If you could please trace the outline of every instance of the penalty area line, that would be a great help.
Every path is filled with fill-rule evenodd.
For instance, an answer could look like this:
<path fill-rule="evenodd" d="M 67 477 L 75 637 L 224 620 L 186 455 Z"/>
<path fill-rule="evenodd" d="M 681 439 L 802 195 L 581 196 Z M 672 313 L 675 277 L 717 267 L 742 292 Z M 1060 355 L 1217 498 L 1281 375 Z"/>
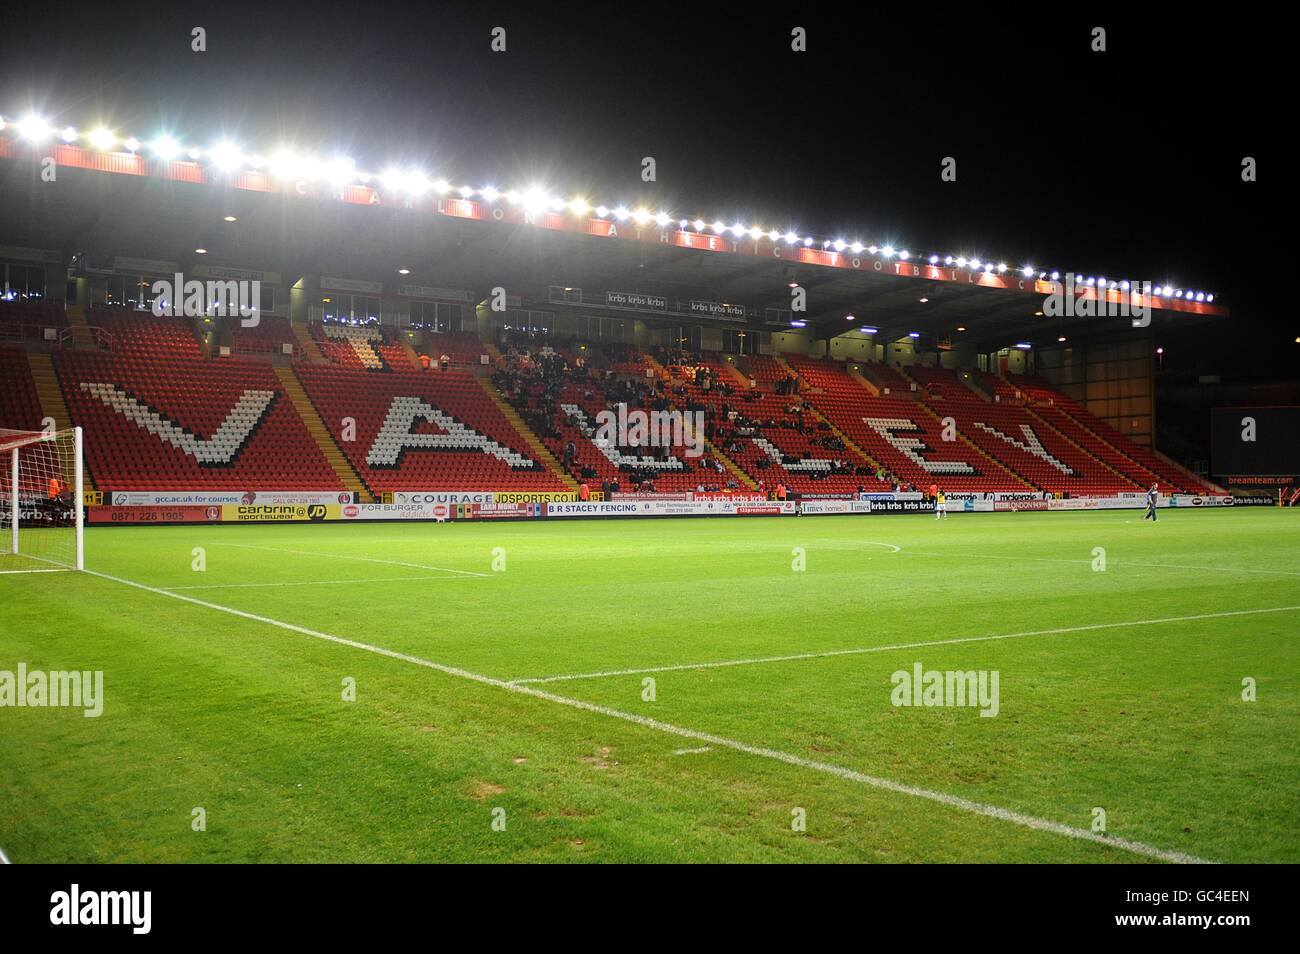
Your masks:
<path fill-rule="evenodd" d="M 1135 620 L 1009 633 L 944 639 L 793 654 L 601 671 L 514 679 L 509 682 L 514 685 L 537 684 L 691 670 L 712 669 L 860 655 L 899 650 L 1072 633 L 1272 613 L 1300 611 L 1300 605 L 1296 605 L 1139 620 Z"/>
<path fill-rule="evenodd" d="M 1030 830 L 1088 842 L 1171 863 L 1214 863 L 1196 856 L 1115 836 L 1111 836 L 952 795 L 871 775 L 848 768 L 675 725 L 647 717 L 507 681 L 386 648 L 236 609 L 97 571 L 86 570 L 89 575 L 205 608 L 432 670 L 469 681 L 621 721 L 671 735 L 824 774 L 877 789 L 926 800 L 968 813 L 1007 822 Z"/>

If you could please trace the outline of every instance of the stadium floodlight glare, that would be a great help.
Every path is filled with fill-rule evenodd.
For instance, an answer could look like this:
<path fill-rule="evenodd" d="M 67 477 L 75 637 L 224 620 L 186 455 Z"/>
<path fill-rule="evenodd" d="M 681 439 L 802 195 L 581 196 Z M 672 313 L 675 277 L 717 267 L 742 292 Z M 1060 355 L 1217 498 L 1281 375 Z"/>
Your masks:
<path fill-rule="evenodd" d="M 1030 350 L 1033 346 L 1027 342 L 1020 342 L 1015 345 L 1016 349 L 1026 350 Z"/>
<path fill-rule="evenodd" d="M 461 197 L 467 199 L 473 196 L 474 192 L 473 188 L 467 185 L 461 187 L 457 190 Z"/>
<path fill-rule="evenodd" d="M 1123 280 L 1118 284 L 1121 289 L 1126 291 L 1130 289 L 1131 285 L 1128 280 Z"/>
<path fill-rule="evenodd" d="M 500 194 L 493 186 L 489 185 L 480 190 L 480 194 L 483 199 L 491 203 L 496 201 Z"/>
<path fill-rule="evenodd" d="M 595 210 L 596 215 L 602 218 L 606 217 L 610 214 L 610 210 L 605 205 L 600 205 Z"/>
<path fill-rule="evenodd" d="M 904 261 L 909 260 L 911 256 L 910 250 L 904 249 L 899 252 L 899 258 Z"/>
<path fill-rule="evenodd" d="M 731 230 L 734 236 L 738 237 L 743 235 L 748 230 L 742 223 L 738 222 L 731 226 Z"/>
<path fill-rule="evenodd" d="M 547 200 L 547 196 L 545 191 L 539 187 L 534 186 L 526 191 L 523 195 L 522 200 L 525 210 L 533 215 L 544 211 Z"/>
<path fill-rule="evenodd" d="M 912 332 L 908 334 L 908 338 L 916 339 L 920 337 L 920 332 Z"/>
<path fill-rule="evenodd" d="M 773 228 L 767 234 L 768 239 L 773 242 L 779 241 L 780 235 L 779 231 Z"/>
<path fill-rule="evenodd" d="M 813 244 L 814 240 L 811 236 L 807 236 L 809 237 L 805 237 L 804 242 L 805 247 L 809 247 Z"/>
<path fill-rule="evenodd" d="M 1057 342 L 1063 343 L 1067 340 L 1065 336 L 1059 336 L 1057 340 L 1059 341 Z"/>
<path fill-rule="evenodd" d="M 761 228 L 757 226 L 753 226 L 747 231 L 750 238 L 757 241 L 763 234 L 763 232 Z"/>
<path fill-rule="evenodd" d="M 878 246 L 872 244 L 867 247 L 867 250 L 870 254 L 875 255 L 880 251 Z"/>
<path fill-rule="evenodd" d="M 356 177 L 355 161 L 348 157 L 337 157 L 331 160 L 326 169 L 326 175 L 331 184 L 340 187 L 351 183 Z"/>
<path fill-rule="evenodd" d="M 415 196 L 420 196 L 433 187 L 431 182 L 423 173 L 412 173 L 407 177 L 406 184 L 406 190 Z"/>
<path fill-rule="evenodd" d="M 878 333 L 878 329 L 874 327 L 868 326 L 860 327 L 860 331 L 865 334 L 874 335 Z"/>
<path fill-rule="evenodd" d="M 1212 293 L 1208 293 L 1206 297 L 1207 303 L 1213 302 L 1215 297 Z"/>
<path fill-rule="evenodd" d="M 800 320 L 791 320 L 791 327 L 802 328 L 806 326 L 806 321 Z M 1300 339 L 1296 340 L 1300 341 Z"/>
<path fill-rule="evenodd" d="M 401 188 L 405 181 L 405 176 L 399 169 L 388 169 L 379 176 L 380 180 L 386 190 L 392 191 L 396 191 Z"/>
<path fill-rule="evenodd" d="M 697 231 L 703 231 L 707 227 L 707 223 L 705 223 L 702 219 L 696 218 L 692 224 L 693 228 Z"/>
<path fill-rule="evenodd" d="M 1022 274 L 1026 277 L 1031 277 L 1034 273 L 1035 269 L 1031 265 L 1027 265 L 1022 268 Z"/>
<path fill-rule="evenodd" d="M 209 150 L 209 155 L 214 163 L 222 170 L 231 171 L 237 168 L 243 161 L 239 148 L 227 140 L 222 140 Z"/>
<path fill-rule="evenodd" d="M 551 198 L 549 204 L 550 209 L 555 212 L 562 212 L 566 206 L 566 201 L 557 196 Z"/>
<path fill-rule="evenodd" d="M 999 274 L 1005 273 L 1008 268 L 1007 264 L 1004 262 L 999 262 L 997 265 L 997 270 Z"/>
<path fill-rule="evenodd" d="M 585 199 L 580 197 L 575 197 L 569 201 L 569 209 L 573 214 L 581 216 L 586 214 L 590 211 L 590 207 Z"/>
<path fill-rule="evenodd" d="M 952 255 L 947 255 L 944 260 L 946 265 L 950 266 L 956 261 Z"/>
<path fill-rule="evenodd" d="M 939 260 L 939 256 L 932 254 L 928 258 L 929 264 L 933 265 L 937 264 L 938 260 Z"/>
<path fill-rule="evenodd" d="M 19 134 L 30 142 L 39 143 L 50 135 L 51 129 L 44 119 L 30 114 L 16 124 Z"/>
<path fill-rule="evenodd" d="M 1104 287 L 1106 284 L 1106 280 L 1103 276 L 1099 276 L 1096 281 L 1097 285 L 1100 287 Z"/>
<path fill-rule="evenodd" d="M 269 161 L 271 172 L 278 178 L 282 180 L 288 180 L 296 178 L 299 173 L 299 160 L 293 153 L 286 149 L 281 149 L 272 155 Z M 389 188 L 396 188 L 395 184 Z"/>
<path fill-rule="evenodd" d="M 883 257 L 888 258 L 893 257 L 895 251 L 893 247 L 889 245 L 881 247 L 881 253 Z"/>
<path fill-rule="evenodd" d="M 124 148 L 128 151 L 134 153 L 138 152 L 140 150 L 141 144 L 138 138 L 132 136 L 125 140 L 123 144 Z"/>
<path fill-rule="evenodd" d="M 955 261 L 958 266 L 963 268 L 967 265 L 967 260 L 964 256 L 958 256 Z"/>
<path fill-rule="evenodd" d="M 629 216 L 629 210 L 624 206 L 620 206 L 613 209 L 613 214 L 616 219 L 620 221 L 625 221 Z"/>
<path fill-rule="evenodd" d="M 113 148 L 117 141 L 115 136 L 111 131 L 106 128 L 101 126 L 92 131 L 88 136 L 88 140 L 93 147 L 102 151 L 107 151 Z"/>
<path fill-rule="evenodd" d="M 507 201 L 513 204 L 518 204 L 521 200 L 521 194 L 515 190 L 510 190 L 503 194 Z"/>
<path fill-rule="evenodd" d="M 838 239 L 833 242 L 834 250 L 841 252 L 846 248 L 846 243 L 842 239 Z"/>
<path fill-rule="evenodd" d="M 721 234 L 726 231 L 726 227 L 724 223 L 720 221 L 715 221 L 710 226 L 716 234 Z"/>
<path fill-rule="evenodd" d="M 69 144 L 75 141 L 78 135 L 77 130 L 72 126 L 67 126 L 62 131 L 60 135 L 64 142 Z"/>
<path fill-rule="evenodd" d="M 150 145 L 151 150 L 156 157 L 165 161 L 169 161 L 176 157 L 180 152 L 180 145 L 171 137 L 165 134 L 157 137 Z"/>
<path fill-rule="evenodd" d="M 1058 281 L 1060 277 L 1059 271 L 1053 270 L 1050 276 L 1052 281 Z"/>
<path fill-rule="evenodd" d="M 661 210 L 655 216 L 655 220 L 658 225 L 662 227 L 667 226 L 671 220 L 670 216 L 665 212 Z"/>
<path fill-rule="evenodd" d="M 650 213 L 645 207 L 638 207 L 633 213 L 633 220 L 638 224 L 644 225 L 646 223 L 650 220 Z"/>

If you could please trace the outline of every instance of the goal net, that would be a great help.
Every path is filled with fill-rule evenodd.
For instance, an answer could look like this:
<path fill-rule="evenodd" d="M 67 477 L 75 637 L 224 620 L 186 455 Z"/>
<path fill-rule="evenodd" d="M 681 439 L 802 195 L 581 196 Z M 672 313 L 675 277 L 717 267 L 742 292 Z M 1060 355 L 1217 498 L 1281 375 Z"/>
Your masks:
<path fill-rule="evenodd" d="M 80 427 L 49 433 L 0 429 L 0 499 L 3 511 L 0 515 L 0 573 L 84 570 L 83 521 L 82 431 Z"/>

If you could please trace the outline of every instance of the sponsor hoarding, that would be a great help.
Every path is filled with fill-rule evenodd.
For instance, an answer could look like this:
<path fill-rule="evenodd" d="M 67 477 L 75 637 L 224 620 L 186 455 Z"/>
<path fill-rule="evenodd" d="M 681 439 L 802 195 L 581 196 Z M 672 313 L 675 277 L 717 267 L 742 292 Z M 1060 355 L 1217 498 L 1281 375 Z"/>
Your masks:
<path fill-rule="evenodd" d="M 347 491 L 270 491 L 231 491 L 227 492 L 185 491 L 156 492 L 152 491 L 112 491 L 109 496 L 109 503 L 114 506 L 205 506 L 229 504 L 260 505 L 325 505 L 351 503 L 354 495 Z"/>
<path fill-rule="evenodd" d="M 218 522 L 222 519 L 222 506 L 165 506 L 155 507 L 134 505 L 136 506 L 94 506 L 86 508 L 86 519 L 88 524 L 152 524 Z"/>

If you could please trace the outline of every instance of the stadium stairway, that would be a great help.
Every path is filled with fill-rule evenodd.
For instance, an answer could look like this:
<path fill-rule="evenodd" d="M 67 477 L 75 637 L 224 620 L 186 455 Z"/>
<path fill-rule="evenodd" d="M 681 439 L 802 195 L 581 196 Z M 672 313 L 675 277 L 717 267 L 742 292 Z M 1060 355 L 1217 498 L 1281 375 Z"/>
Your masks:
<path fill-rule="evenodd" d="M 870 393 L 874 396 L 879 396 L 881 390 L 863 374 L 857 365 L 848 365 L 847 370 L 848 376 L 860 384 Z"/>
<path fill-rule="evenodd" d="M 517 412 L 492 386 L 488 378 L 478 377 L 476 379 L 487 395 L 509 422 L 519 433 L 539 460 L 569 489 L 576 492 L 579 488 L 577 481 L 564 470 L 555 456 L 536 435 Z"/>
<path fill-rule="evenodd" d="M 741 371 L 734 361 L 727 361 L 724 359 L 717 363 L 717 367 L 725 366 L 730 373 L 736 384 L 747 390 L 749 383 L 749 376 Z"/>
<path fill-rule="evenodd" d="M 743 486 L 750 490 L 757 490 L 757 482 L 752 478 L 726 454 L 712 443 L 706 440 L 705 445 L 708 452 L 717 459 L 732 476 Z"/>
<path fill-rule="evenodd" d="M 29 351 L 27 357 L 33 382 L 40 404 L 43 416 L 54 420 L 56 429 L 64 429 L 73 426 L 71 415 L 64 399 L 61 387 L 50 354 Z M 89 468 L 85 466 L 83 475 L 84 489 L 94 490 L 95 486 L 90 474 Z M 86 334 L 91 334 L 82 317 L 82 324 L 86 329 Z"/>
<path fill-rule="evenodd" d="M 956 437 L 981 458 L 986 461 L 1018 483 L 1029 489 L 1041 489 L 1005 464 L 991 455 L 962 434 L 960 429 L 955 429 Z M 919 381 L 904 367 L 899 370 L 909 383 L 915 384 L 917 389 L 913 394 L 916 398 L 915 405 L 926 413 L 942 427 L 943 418 L 922 397 L 928 393 L 925 386 Z"/>
<path fill-rule="evenodd" d="M 290 321 L 290 325 L 296 340 L 311 364 L 321 365 L 329 363 L 319 348 L 306 323 Z"/>
<path fill-rule="evenodd" d="M 423 370 L 419 357 L 411 343 L 409 338 L 404 335 L 398 335 L 398 344 L 402 352 L 405 354 L 413 369 L 418 370 Z"/>
<path fill-rule="evenodd" d="M 297 377 L 292 367 L 276 366 L 274 370 L 304 424 L 327 462 L 345 487 L 356 495 L 359 502 L 374 502 L 375 496 L 366 486 L 335 442 Z"/>
<path fill-rule="evenodd" d="M 976 379 L 975 375 L 973 374 L 959 374 L 958 378 L 968 389 L 983 401 L 987 403 L 993 403 L 993 397 L 992 393 L 983 389 Z"/>
<path fill-rule="evenodd" d="M 658 360 L 648 353 L 643 353 L 644 361 L 651 367 L 658 378 L 663 381 L 671 381 L 671 374 Z"/>

